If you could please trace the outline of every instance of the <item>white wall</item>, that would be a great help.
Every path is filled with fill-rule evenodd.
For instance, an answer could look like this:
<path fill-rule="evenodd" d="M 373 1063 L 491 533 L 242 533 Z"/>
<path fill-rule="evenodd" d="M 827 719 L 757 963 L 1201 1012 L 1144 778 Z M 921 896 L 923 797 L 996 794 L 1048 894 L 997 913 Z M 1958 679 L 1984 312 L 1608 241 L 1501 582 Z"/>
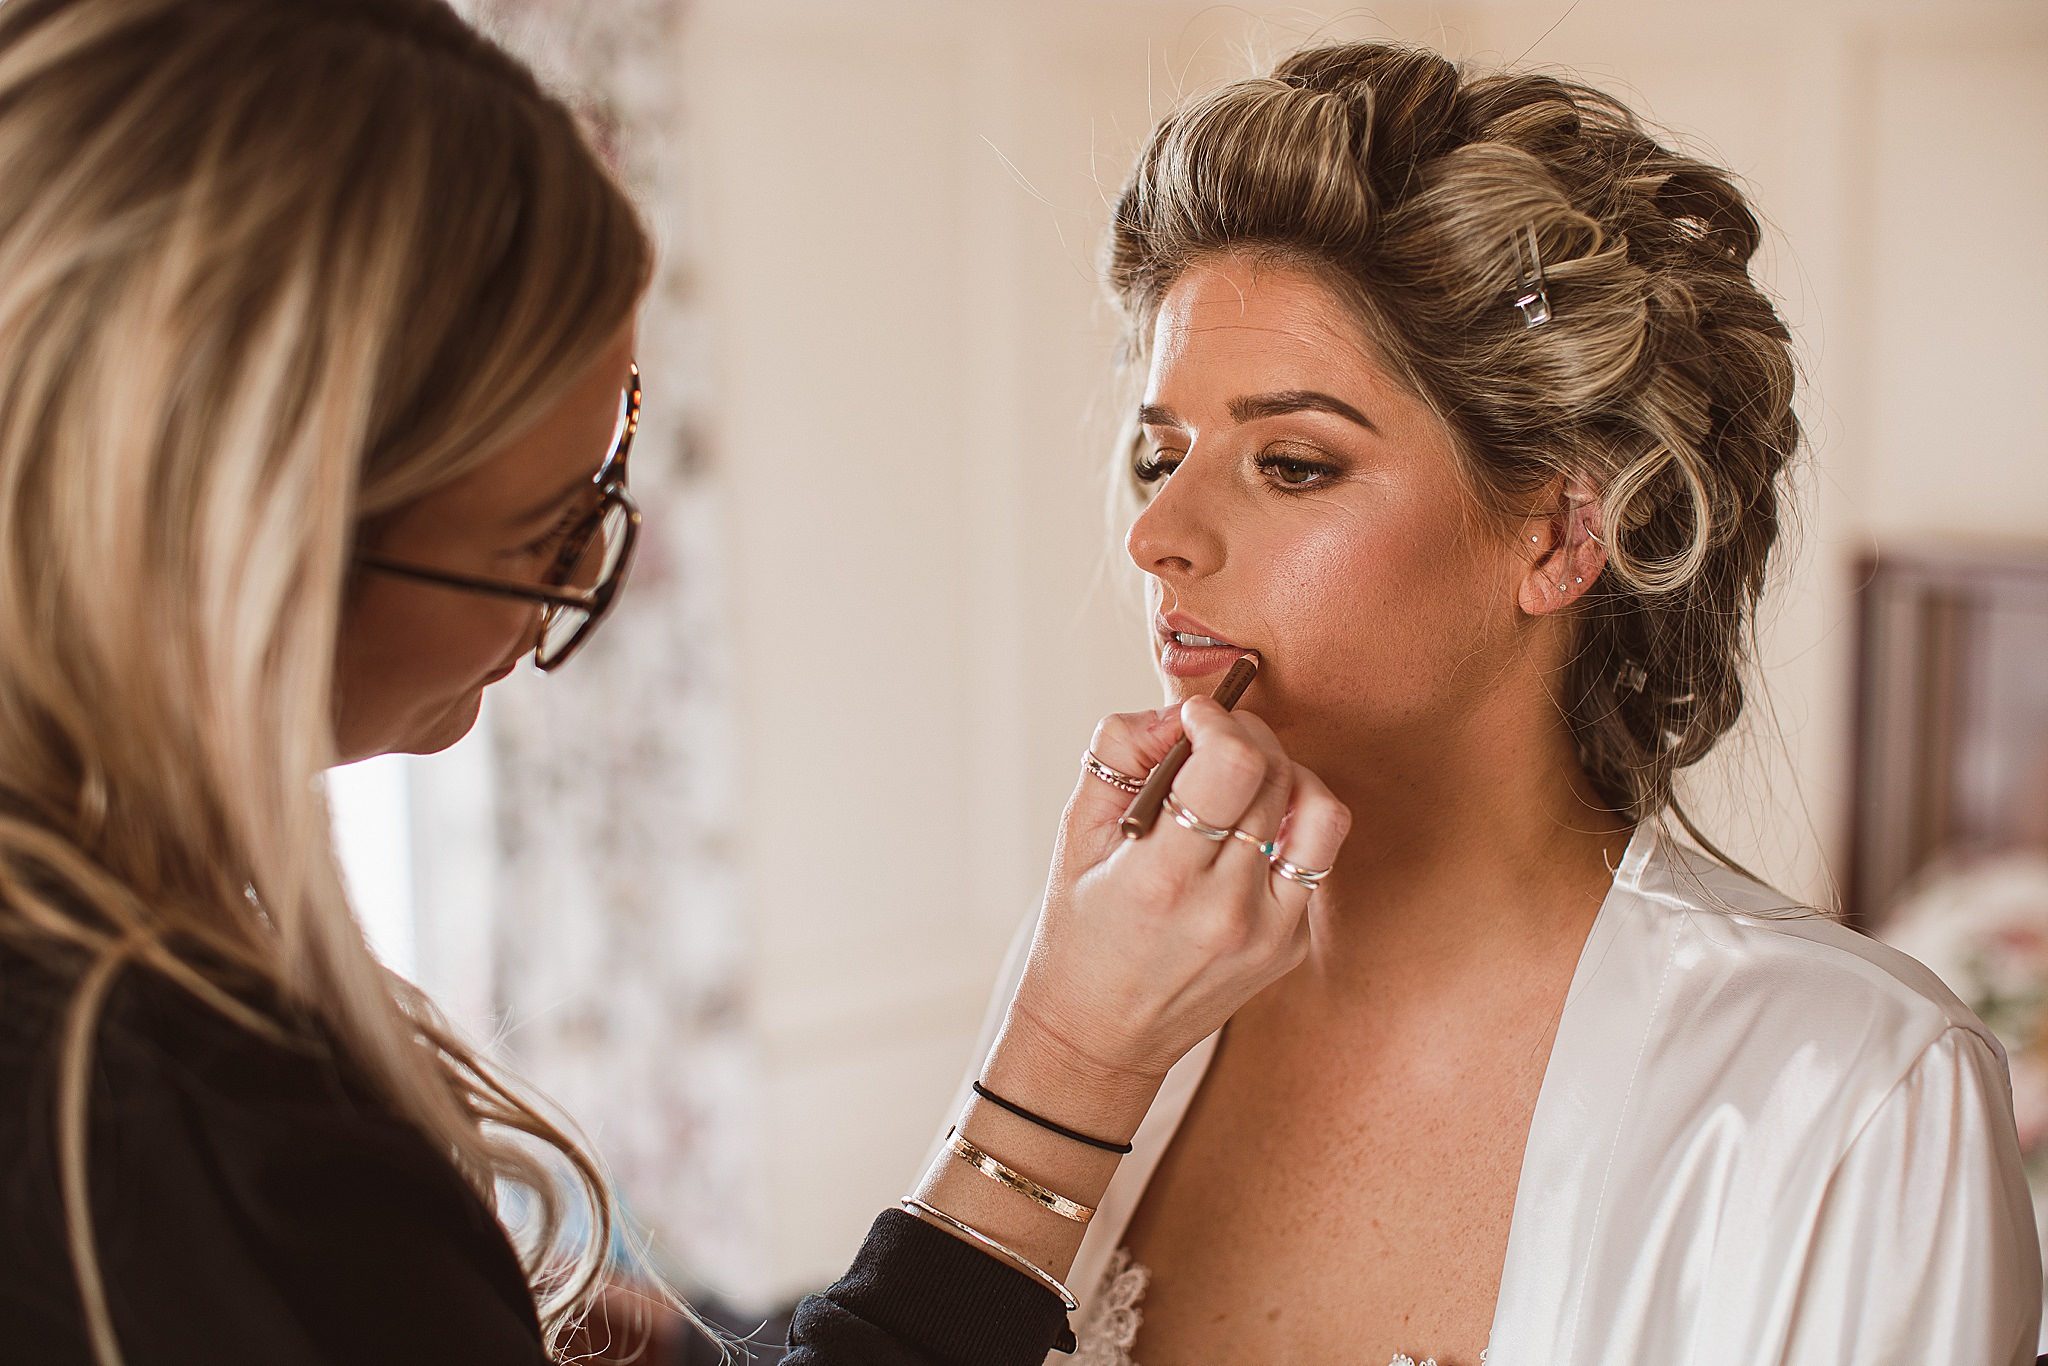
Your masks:
<path fill-rule="evenodd" d="M 1089 265 L 1100 200 L 1086 157 L 1105 112 L 1142 122 L 1142 41 L 1105 54 L 1098 24 L 1069 30 L 989 7 L 812 7 L 799 23 L 785 7 L 708 6 L 692 38 L 693 135 L 703 140 L 704 271 L 716 372 L 712 446 L 730 502 L 747 745 L 746 858 L 758 949 L 751 993 L 770 1068 L 766 1168 L 774 1182 L 773 1277 L 762 1293 L 789 1293 L 830 1277 L 876 1211 L 902 1193 L 960 1067 L 1004 939 L 1034 904 L 1052 825 L 1097 711 L 1151 703 L 1144 652 L 1095 585 L 1103 555 L 1099 442 L 1086 422 L 1109 360 Z"/>
<path fill-rule="evenodd" d="M 1248 47 L 1276 53 L 1313 34 L 1391 34 L 1479 57 L 1533 54 L 1616 90 L 1740 173 L 1777 229 L 1764 270 L 1805 346 L 1813 452 L 1802 540 L 1770 612 L 1765 659 L 1782 740 L 1762 732 L 1700 784 L 1712 825 L 1790 889 L 1822 898 L 1844 808 L 1849 561 L 1873 537 L 1937 531 L 2048 535 L 2048 262 L 2039 251 L 2048 211 L 2048 22 L 2037 3 L 1935 6 L 1562 3 L 1387 8 L 1325 24 L 1311 4 L 1273 12 L 1173 3 L 829 3 L 825 0 L 698 0 L 683 64 L 703 223 L 698 264 L 712 331 L 711 445 L 729 512 L 747 790 L 741 794 L 764 1110 L 760 1160 L 775 1201 L 757 1272 L 726 1290 L 744 1296 L 796 1293 L 835 1275 L 871 1216 L 903 1192 L 957 1076 L 1005 940 L 1034 902 L 1051 831 L 1095 716 L 1158 700 L 1102 508 L 1111 337 L 1092 268 L 1106 203 L 1144 129 L 1180 88 L 1249 69 Z"/>
<path fill-rule="evenodd" d="M 411 806 L 408 778 L 411 756 L 389 756 L 333 770 L 326 779 L 336 846 L 352 904 L 378 957 L 395 971 L 410 978 L 418 973 L 418 946 L 414 899 Z"/>

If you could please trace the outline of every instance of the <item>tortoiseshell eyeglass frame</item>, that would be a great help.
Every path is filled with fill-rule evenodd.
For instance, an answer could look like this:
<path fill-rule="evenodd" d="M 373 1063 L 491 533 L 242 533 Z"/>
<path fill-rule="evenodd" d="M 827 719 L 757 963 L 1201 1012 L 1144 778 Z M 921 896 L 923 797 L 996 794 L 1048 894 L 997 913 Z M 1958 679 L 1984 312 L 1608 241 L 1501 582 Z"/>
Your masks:
<path fill-rule="evenodd" d="M 627 460 L 638 425 L 641 400 L 641 374 L 635 361 L 624 394 L 624 415 L 614 447 L 593 479 L 600 499 L 589 515 L 568 534 L 549 574 L 554 582 L 528 583 L 444 570 L 361 552 L 357 563 L 381 572 L 439 586 L 538 603 L 544 608 L 539 638 L 533 653 L 534 666 L 545 672 L 559 668 L 584 644 L 615 603 L 627 576 L 641 524 L 641 513 L 626 488 Z M 611 570 L 587 590 L 562 586 L 615 511 L 623 515 L 621 548 Z M 551 650 L 548 641 L 550 624 L 565 609 L 587 614 L 571 635 Z"/>

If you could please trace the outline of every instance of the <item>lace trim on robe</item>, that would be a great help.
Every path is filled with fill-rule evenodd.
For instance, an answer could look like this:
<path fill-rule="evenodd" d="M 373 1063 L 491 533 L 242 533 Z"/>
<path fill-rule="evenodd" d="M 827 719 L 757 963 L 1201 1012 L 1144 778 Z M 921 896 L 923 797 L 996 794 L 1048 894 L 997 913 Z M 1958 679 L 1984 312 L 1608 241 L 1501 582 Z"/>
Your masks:
<path fill-rule="evenodd" d="M 1127 1248 L 1118 1247 L 1106 1269 L 1091 1307 L 1076 1332 L 1078 1344 L 1072 1359 L 1073 1366 L 1139 1366 L 1132 1355 L 1142 1319 L 1141 1300 L 1150 1280 L 1150 1270 L 1132 1260 Z M 1434 1356 L 1419 1361 L 1404 1353 L 1398 1353 L 1388 1366 L 1438 1366 Z M 1481 1350 L 1480 1365 L 1486 1365 L 1489 1348 Z"/>
<path fill-rule="evenodd" d="M 1131 1355 L 1142 1318 L 1139 1303 L 1149 1282 L 1149 1269 L 1133 1262 L 1126 1248 L 1118 1247 L 1105 1271 L 1095 1302 L 1077 1332 L 1078 1346 L 1073 1359 L 1075 1366 L 1137 1366 Z"/>

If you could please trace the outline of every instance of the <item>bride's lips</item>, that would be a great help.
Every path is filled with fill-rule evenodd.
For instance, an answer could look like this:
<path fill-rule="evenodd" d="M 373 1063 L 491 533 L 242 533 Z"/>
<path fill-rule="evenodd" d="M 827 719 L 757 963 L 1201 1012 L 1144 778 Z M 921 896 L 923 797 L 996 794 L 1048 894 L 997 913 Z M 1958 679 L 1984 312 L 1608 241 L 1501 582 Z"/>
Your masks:
<path fill-rule="evenodd" d="M 1155 625 L 1161 669 L 1173 677 L 1195 678 L 1225 672 L 1251 647 L 1232 640 L 1197 619 L 1180 612 L 1156 616 Z"/>

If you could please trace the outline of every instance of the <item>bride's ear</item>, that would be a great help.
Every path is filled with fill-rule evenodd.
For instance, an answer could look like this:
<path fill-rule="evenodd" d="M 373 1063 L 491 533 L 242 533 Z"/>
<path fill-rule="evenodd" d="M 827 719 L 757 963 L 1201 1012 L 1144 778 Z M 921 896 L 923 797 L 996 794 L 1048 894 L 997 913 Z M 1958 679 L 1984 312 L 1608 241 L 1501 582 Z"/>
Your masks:
<path fill-rule="evenodd" d="M 1589 590 L 1605 567 L 1607 558 L 1600 500 L 1593 487 L 1582 479 L 1574 478 L 1557 482 L 1541 505 L 1543 511 L 1524 520 L 1519 533 L 1524 570 L 1518 585 L 1518 603 L 1530 615 L 1547 615 L 1568 608 Z"/>

